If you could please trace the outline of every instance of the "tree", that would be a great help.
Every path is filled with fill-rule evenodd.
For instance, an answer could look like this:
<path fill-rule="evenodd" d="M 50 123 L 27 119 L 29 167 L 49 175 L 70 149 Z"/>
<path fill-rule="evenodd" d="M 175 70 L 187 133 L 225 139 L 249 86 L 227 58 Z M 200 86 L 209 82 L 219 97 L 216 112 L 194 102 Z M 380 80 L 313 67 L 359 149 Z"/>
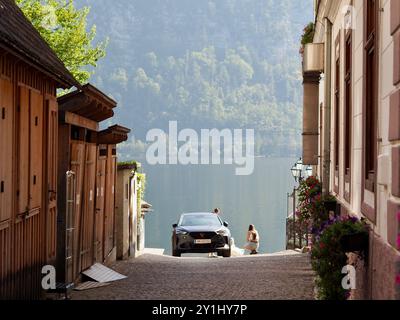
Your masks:
<path fill-rule="evenodd" d="M 83 84 L 88 81 L 93 72 L 89 70 L 89 66 L 96 67 L 98 60 L 105 56 L 108 39 L 93 45 L 93 41 L 96 35 L 96 25 L 87 30 L 87 18 L 90 11 L 90 7 L 84 7 L 80 9 L 75 8 L 73 0 L 15 0 L 24 13 L 41 35 L 64 63 L 67 68 L 78 81 Z"/>

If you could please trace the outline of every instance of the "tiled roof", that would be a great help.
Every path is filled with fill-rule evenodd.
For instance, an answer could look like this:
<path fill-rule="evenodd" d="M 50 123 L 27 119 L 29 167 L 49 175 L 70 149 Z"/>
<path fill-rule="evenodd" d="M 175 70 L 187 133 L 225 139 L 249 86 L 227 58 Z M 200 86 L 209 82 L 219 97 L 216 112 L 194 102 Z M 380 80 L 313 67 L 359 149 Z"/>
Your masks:
<path fill-rule="evenodd" d="M 45 41 L 16 4 L 14 0 L 0 0 L 0 46 L 41 71 L 47 74 L 59 82 L 60 86 L 67 88 L 74 86 L 79 87 L 79 84 L 54 52 Z"/>

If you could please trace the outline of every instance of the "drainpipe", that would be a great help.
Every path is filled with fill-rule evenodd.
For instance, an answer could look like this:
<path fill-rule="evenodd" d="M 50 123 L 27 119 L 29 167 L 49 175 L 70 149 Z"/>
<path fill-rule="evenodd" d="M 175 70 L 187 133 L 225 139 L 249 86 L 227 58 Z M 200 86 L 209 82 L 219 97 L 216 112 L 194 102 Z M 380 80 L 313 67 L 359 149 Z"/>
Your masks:
<path fill-rule="evenodd" d="M 325 87 L 323 129 L 324 127 L 323 134 L 324 147 L 323 154 L 323 165 L 322 186 L 324 195 L 328 195 L 330 190 L 330 180 L 331 158 L 331 109 L 332 75 L 332 24 L 327 17 L 324 19 L 325 25 Z"/>

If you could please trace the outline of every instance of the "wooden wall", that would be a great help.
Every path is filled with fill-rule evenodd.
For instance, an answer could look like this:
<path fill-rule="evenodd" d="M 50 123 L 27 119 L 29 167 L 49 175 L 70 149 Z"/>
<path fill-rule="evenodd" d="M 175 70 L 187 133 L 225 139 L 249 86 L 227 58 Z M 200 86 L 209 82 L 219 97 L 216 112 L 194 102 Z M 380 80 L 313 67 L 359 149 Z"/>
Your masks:
<path fill-rule="evenodd" d="M 97 262 L 103 263 L 115 248 L 115 197 L 116 161 L 115 146 L 98 145 L 89 138 L 85 129 L 61 123 L 59 142 L 60 147 L 59 158 L 59 191 L 63 195 L 59 197 L 59 234 L 65 234 L 62 238 L 58 239 L 58 264 L 60 272 L 58 280 L 68 283 L 78 281 L 80 273 Z M 65 249 L 66 245 L 65 232 L 66 213 L 64 203 L 66 186 L 64 176 L 67 171 L 74 172 L 75 182 L 74 207 L 72 253 L 72 262 L 65 268 Z M 62 152 L 62 148 L 69 148 L 68 152 Z"/>
<path fill-rule="evenodd" d="M 57 120 L 56 84 L 39 72 L 8 55 L 0 50 L 0 206 L 0 299 L 24 299 L 39 298 L 41 294 L 41 270 L 43 266 L 52 262 L 55 257 L 57 211 L 54 204 L 57 195 L 56 178 L 56 166 Z"/>
<path fill-rule="evenodd" d="M 96 171 L 97 175 L 96 178 L 96 203 L 95 226 L 95 252 L 94 257 L 96 262 L 104 262 L 104 234 L 105 200 L 106 192 L 105 194 L 106 186 L 107 157 L 108 153 L 107 150 L 107 146 L 99 146 L 97 152 L 97 156 L 98 158 Z"/>
<path fill-rule="evenodd" d="M 59 133 L 58 105 L 56 98 L 56 83 L 39 72 L 0 50 L 0 230 L 0 299 L 33 299 L 42 297 L 41 272 L 43 266 L 57 264 L 57 274 L 69 272 L 65 268 L 65 226 L 66 190 L 66 171 L 71 170 L 76 172 L 76 190 L 74 223 L 76 230 L 73 239 L 73 257 L 70 274 L 74 281 L 76 276 L 94 262 L 104 262 L 115 247 L 115 195 L 116 161 L 115 146 L 97 146 L 94 141 L 88 141 L 84 139 L 71 139 L 71 128 L 63 124 Z"/>
<path fill-rule="evenodd" d="M 107 160 L 106 183 L 106 194 L 105 205 L 104 228 L 105 226 L 104 235 L 104 251 L 105 259 L 110 255 L 115 247 L 116 243 L 115 234 L 115 196 L 116 174 L 116 148 L 112 145 L 107 145 L 108 151 Z"/>

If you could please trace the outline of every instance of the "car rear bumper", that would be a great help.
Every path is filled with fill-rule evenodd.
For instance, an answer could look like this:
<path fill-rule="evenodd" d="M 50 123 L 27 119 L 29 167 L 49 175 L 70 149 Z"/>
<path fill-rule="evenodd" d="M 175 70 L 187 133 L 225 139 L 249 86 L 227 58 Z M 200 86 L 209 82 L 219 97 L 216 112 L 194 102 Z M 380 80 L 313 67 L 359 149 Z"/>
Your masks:
<path fill-rule="evenodd" d="M 177 237 L 177 241 L 174 246 L 174 250 L 184 253 L 203 253 L 218 252 L 225 251 L 230 249 L 229 242 L 230 244 L 230 237 L 217 235 L 211 237 L 211 243 L 207 244 L 195 244 L 196 238 L 189 235 L 184 236 Z"/>
<path fill-rule="evenodd" d="M 226 245 L 222 247 L 215 247 L 211 246 L 205 247 L 197 247 L 183 248 L 177 249 L 182 253 L 197 253 L 201 254 L 202 253 L 221 252 L 229 250 L 229 245 Z"/>

